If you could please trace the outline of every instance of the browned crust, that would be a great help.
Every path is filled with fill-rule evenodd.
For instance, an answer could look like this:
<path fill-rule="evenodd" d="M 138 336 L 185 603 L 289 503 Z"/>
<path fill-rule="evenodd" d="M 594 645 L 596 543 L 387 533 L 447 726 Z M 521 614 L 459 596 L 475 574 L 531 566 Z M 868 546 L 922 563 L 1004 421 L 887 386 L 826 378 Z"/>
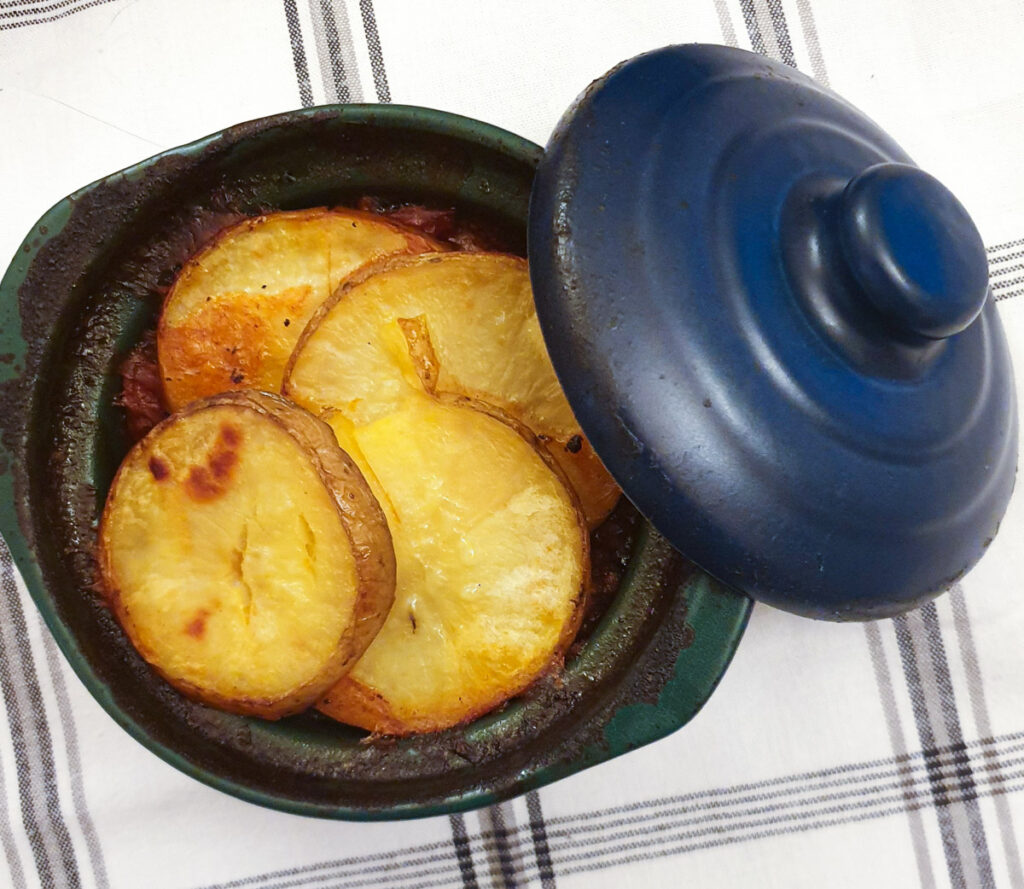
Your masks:
<path fill-rule="evenodd" d="M 381 627 L 395 598 L 395 560 L 391 537 L 384 514 L 354 462 L 338 446 L 330 428 L 297 406 L 271 394 L 245 390 L 221 394 L 196 402 L 161 422 L 132 449 L 150 449 L 166 427 L 191 415 L 216 406 L 234 406 L 257 413 L 281 426 L 301 447 L 332 497 L 354 555 L 358 587 L 352 618 L 338 642 L 335 652 L 319 673 L 285 695 L 274 698 L 228 698 L 165 672 L 141 643 L 131 615 L 122 602 L 111 558 L 112 544 L 107 535 L 107 517 L 128 459 L 123 460 L 110 489 L 99 527 L 100 590 L 134 646 L 155 671 L 186 696 L 226 711 L 273 720 L 302 711 L 312 705 L 354 665 Z"/>
<path fill-rule="evenodd" d="M 177 369 L 168 367 L 165 344 L 171 334 L 166 320 L 167 308 L 175 297 L 179 286 L 186 278 L 192 269 L 200 265 L 211 252 L 219 248 L 224 240 L 240 230 L 252 229 L 272 218 L 287 218 L 295 220 L 311 220 L 329 216 L 357 220 L 393 231 L 404 236 L 406 244 L 404 249 L 392 255 L 398 256 L 417 255 L 426 252 L 434 254 L 447 251 L 445 245 L 415 230 L 373 213 L 342 207 L 335 208 L 317 207 L 291 211 L 278 211 L 245 218 L 220 230 L 200 251 L 188 259 L 179 271 L 164 297 L 156 332 L 158 369 L 163 386 L 163 401 L 170 407 L 175 407 L 166 383 Z M 226 387 L 234 391 L 242 389 L 241 383 Z M 375 261 L 371 260 L 367 263 L 372 266 Z"/>

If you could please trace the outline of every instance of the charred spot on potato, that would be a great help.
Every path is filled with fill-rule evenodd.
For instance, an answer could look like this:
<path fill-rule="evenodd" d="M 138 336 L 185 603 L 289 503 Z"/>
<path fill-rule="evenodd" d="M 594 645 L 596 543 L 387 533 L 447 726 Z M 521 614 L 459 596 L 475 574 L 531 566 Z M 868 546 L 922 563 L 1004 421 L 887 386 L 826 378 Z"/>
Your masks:
<path fill-rule="evenodd" d="M 223 423 L 220 428 L 219 435 L 224 444 L 230 448 L 237 449 L 241 442 L 241 430 L 237 427 L 227 423 Z"/>
<path fill-rule="evenodd" d="M 227 479 L 230 475 L 231 471 L 237 462 L 238 457 L 236 451 L 230 450 L 216 453 L 211 457 L 210 464 L 210 468 L 214 478 L 221 479 Z"/>
<path fill-rule="evenodd" d="M 244 380 L 244 374 L 237 370 L 236 370 L 231 373 L 230 378 L 231 382 L 236 385 L 241 384 Z"/>
<path fill-rule="evenodd" d="M 206 622 L 211 613 L 206 609 L 200 609 L 195 616 L 186 626 L 184 630 L 185 634 L 195 639 L 200 640 L 205 634 Z"/>
<path fill-rule="evenodd" d="M 148 462 L 148 467 L 151 474 L 156 481 L 164 481 L 168 476 L 170 471 L 167 463 L 157 456 L 152 456 Z"/>
<path fill-rule="evenodd" d="M 565 445 L 565 450 L 572 454 L 579 453 L 582 448 L 582 438 L 578 433 L 570 438 Z"/>
<path fill-rule="evenodd" d="M 238 454 L 237 449 L 241 440 L 240 433 L 236 428 L 226 425 L 221 428 L 220 439 L 211 452 L 208 459 L 210 470 L 214 479 L 225 481 L 229 478 L 233 469 L 238 461 Z"/>
<path fill-rule="evenodd" d="M 226 491 L 233 471 L 238 462 L 238 448 L 241 443 L 241 432 L 237 427 L 224 423 L 220 428 L 218 438 L 206 459 L 206 465 L 198 465 L 190 467 L 184 486 L 189 497 L 198 502 L 209 502 L 223 495 Z"/>
<path fill-rule="evenodd" d="M 222 494 L 223 490 L 220 485 L 214 482 L 208 469 L 203 466 L 192 466 L 184 483 L 185 490 L 190 498 L 198 502 L 208 502 L 214 500 Z"/>

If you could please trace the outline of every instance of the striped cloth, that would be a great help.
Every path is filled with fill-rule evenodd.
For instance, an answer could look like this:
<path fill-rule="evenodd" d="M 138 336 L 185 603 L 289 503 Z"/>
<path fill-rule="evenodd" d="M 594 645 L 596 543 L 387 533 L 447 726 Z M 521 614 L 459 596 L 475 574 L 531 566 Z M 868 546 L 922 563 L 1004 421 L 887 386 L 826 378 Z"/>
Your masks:
<path fill-rule="evenodd" d="M 3 546 L 0 551 L 0 886 L 99 889 L 320 889 L 324 887 L 757 887 L 1024 887 L 1024 603 L 1019 595 L 1024 569 L 1024 507 L 1018 495 L 987 558 L 951 593 L 905 617 L 866 625 L 821 625 L 758 606 L 733 665 L 706 709 L 683 732 L 509 803 L 471 813 L 397 824 L 349 824 L 298 818 L 240 802 L 184 777 L 127 737 L 85 692 L 51 641 Z M 623 58 L 668 42 L 723 42 L 767 54 L 814 75 L 870 114 L 969 207 L 989 247 L 993 291 L 1017 361 L 1018 392 L 1024 389 L 1024 60 L 1015 40 L 1024 30 L 1024 5 L 1012 0 L 976 4 L 917 0 L 648 0 L 430 4 L 380 0 L 0 0 L 0 195 L 0 254 L 12 255 L 28 228 L 48 206 L 75 188 L 143 157 L 242 120 L 318 103 L 372 101 L 427 105 L 478 117 L 543 143 L 565 107 L 586 84 Z"/>

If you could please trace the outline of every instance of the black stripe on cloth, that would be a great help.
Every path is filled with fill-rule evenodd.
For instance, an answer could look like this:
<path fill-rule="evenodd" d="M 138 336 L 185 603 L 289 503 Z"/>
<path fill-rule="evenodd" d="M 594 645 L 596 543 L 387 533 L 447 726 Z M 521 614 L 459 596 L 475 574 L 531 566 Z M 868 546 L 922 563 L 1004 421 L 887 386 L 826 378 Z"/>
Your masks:
<path fill-rule="evenodd" d="M 331 0 L 320 0 L 319 6 L 325 29 L 325 35 L 329 51 L 329 59 L 335 93 L 338 102 L 347 103 L 351 101 L 351 96 L 342 54 L 341 43 L 334 7 Z"/>
<path fill-rule="evenodd" d="M 302 107 L 311 107 L 314 103 L 308 65 L 304 47 L 296 0 L 284 0 L 284 8 L 299 94 Z"/>
<path fill-rule="evenodd" d="M 992 294 L 995 301 L 1000 301 L 1024 294 L 1024 288 L 1016 286 L 1024 283 L 1024 276 L 1012 274 L 1024 270 L 1024 263 L 1012 261 L 1024 258 L 1024 250 L 1012 249 L 1024 245 L 1024 238 L 986 247 L 989 259 L 989 277 Z M 1000 252 L 1007 250 L 1012 251 L 1007 253 Z"/>
<path fill-rule="evenodd" d="M 518 847 L 518 843 L 509 839 L 515 836 L 515 822 L 511 804 L 496 804 L 480 812 L 481 822 L 487 824 L 489 829 L 485 831 L 493 837 L 493 841 L 488 850 L 492 885 L 500 886 L 504 889 L 517 889 L 516 868 L 513 863 L 513 856 L 521 860 L 523 856 Z"/>
<path fill-rule="evenodd" d="M 892 675 L 882 641 L 880 622 L 867 622 L 864 627 L 873 668 L 892 749 L 898 755 L 905 755 L 908 750 L 905 733 L 896 702 Z M 909 807 L 910 800 L 908 796 L 907 818 L 921 889 L 935 889 L 936 883 L 921 812 Z M 911 773 L 905 760 L 900 774 L 906 779 Z"/>
<path fill-rule="evenodd" d="M 0 13 L 4 17 L 13 17 L 34 15 L 67 7 L 73 5 L 81 0 L 43 0 L 0 0 L 0 10 L 13 8 L 14 12 Z"/>
<path fill-rule="evenodd" d="M 802 831 L 804 822 L 820 823 L 825 816 L 840 816 L 844 820 L 862 820 L 903 811 L 892 806 L 900 801 L 913 811 L 935 804 L 927 766 L 931 762 L 949 787 L 948 799 L 966 798 L 959 776 L 972 758 L 978 760 L 975 795 L 989 795 L 1021 789 L 1024 778 L 1024 731 L 953 746 L 726 788 L 712 789 L 545 820 L 550 866 L 563 874 L 565 862 L 577 860 L 576 851 L 588 857 L 610 854 L 609 844 L 626 840 L 653 848 L 676 839 L 681 828 L 692 827 L 685 838 L 717 834 L 740 841 L 751 828 L 770 826 L 773 833 Z M 243 886 L 277 889 L 322 885 L 326 880 L 339 887 L 390 885 L 444 874 L 457 882 L 464 871 L 450 853 L 451 845 L 445 842 L 351 858 L 234 881 L 205 889 L 232 889 Z M 461 819 L 451 827 L 470 864 L 473 850 L 492 852 L 497 838 L 488 830 L 468 837 Z M 508 852 L 516 873 L 542 874 L 545 867 L 538 858 L 521 848 Z M 532 828 L 526 825 L 507 832 L 523 834 Z M 429 885 L 443 885 L 444 879 Z"/>
<path fill-rule="evenodd" d="M 1013 263 L 1009 265 L 1002 265 L 993 267 L 994 264 L 990 264 L 989 272 L 990 280 L 993 286 L 997 286 L 1001 283 L 999 279 L 1013 272 L 1024 270 L 1024 263 Z"/>
<path fill-rule="evenodd" d="M 735 836 L 721 836 L 718 831 L 705 831 L 702 836 L 715 836 L 712 840 L 700 839 L 695 842 L 686 842 L 656 850 L 647 848 L 642 844 L 631 844 L 621 848 L 617 857 L 602 861 L 586 853 L 571 856 L 578 864 L 560 864 L 560 871 L 567 874 L 589 872 L 641 862 L 648 862 L 654 858 L 683 855 L 692 852 L 777 836 L 788 835 L 867 820 L 901 813 L 905 810 L 902 804 L 878 811 L 825 818 L 793 826 L 771 827 Z M 1024 789 L 1024 781 L 1010 788 L 995 790 L 991 793 L 1011 792 Z M 914 804 L 922 808 L 935 804 L 929 799 Z M 695 832 L 686 838 L 699 836 L 701 832 Z M 954 799 L 950 802 L 961 802 L 961 799 Z"/>
<path fill-rule="evenodd" d="M 738 42 L 730 13 L 729 12 L 726 0 L 713 0 L 716 10 L 723 39 L 723 43 L 729 46 L 738 47 Z"/>
<path fill-rule="evenodd" d="M 931 789 L 924 783 L 908 802 L 901 791 L 874 800 L 862 800 L 825 807 L 783 818 L 772 815 L 725 824 L 707 823 L 716 819 L 694 818 L 613 833 L 604 830 L 596 840 L 583 842 L 570 830 L 565 841 L 552 851 L 561 874 L 585 872 L 709 848 L 781 835 L 788 835 L 902 813 L 908 805 L 915 809 L 937 805 Z M 333 889 L 420 889 L 431 886 L 466 886 L 465 876 L 451 857 L 435 856 L 436 866 L 423 867 L 424 861 L 398 863 L 394 860 L 360 872 L 319 874 L 307 880 L 260 884 L 261 889 L 283 889 L 329 885 Z M 1024 768 L 1005 774 L 1006 781 L 994 786 L 980 780 L 972 796 L 960 791 L 950 794 L 947 805 L 1024 789 Z M 514 866 L 516 874 L 524 880 L 533 880 L 539 875 L 537 866 L 529 856 L 521 855 Z"/>
<path fill-rule="evenodd" d="M 894 619 L 894 627 L 919 739 L 928 748 L 935 748 L 934 736 L 928 717 L 923 696 L 923 689 L 906 615 Z M 932 792 L 938 811 L 940 834 L 952 885 L 957 889 L 965 886 L 963 869 L 950 815 L 948 810 L 949 798 L 933 761 L 929 758 L 927 762 Z"/>
<path fill-rule="evenodd" d="M 1011 241 L 998 244 L 986 248 L 987 252 L 991 253 L 1010 248 L 1024 245 L 1024 238 L 1020 238 Z"/>
<path fill-rule="evenodd" d="M 56 781 L 53 747 L 37 673 L 29 644 L 27 630 L 9 552 L 0 540 L 0 650 L 0 686 L 13 743 L 22 820 L 41 884 L 76 889 L 81 886 L 80 876 L 71 840 L 61 810 Z"/>
<path fill-rule="evenodd" d="M 954 625 L 967 680 L 968 693 L 977 729 L 986 734 L 991 733 L 991 723 L 978 656 L 963 589 L 960 584 L 955 584 L 949 593 L 954 619 Z M 1007 860 L 1009 875 L 1014 889 L 1024 889 L 1024 873 L 1011 809 L 1005 797 L 995 797 L 996 816 Z M 994 773 L 996 780 L 1003 780 L 998 759 L 994 764 Z"/>
<path fill-rule="evenodd" d="M 59 0 L 59 2 L 39 3 L 33 3 L 31 8 L 27 8 L 15 9 L 11 11 L 0 12 L 0 18 L 9 19 L 41 14 L 66 8 L 82 1 L 83 0 Z M 11 4 L 0 4 L 0 8 L 9 8 Z"/>
<path fill-rule="evenodd" d="M 1015 285 L 1024 282 L 1024 276 L 1018 276 L 1013 278 L 995 281 L 990 285 L 995 289 L 999 289 Z"/>
<path fill-rule="evenodd" d="M 801 29 L 815 79 L 825 86 L 829 86 L 829 79 L 825 65 L 812 8 L 809 0 L 797 0 L 797 6 Z"/>
<path fill-rule="evenodd" d="M 466 889 L 479 889 L 470 845 L 467 835 L 464 818 L 461 814 L 456 813 L 449 816 L 450 827 L 452 834 L 452 843 L 455 850 L 459 873 L 461 877 L 461 885 Z"/>
<path fill-rule="evenodd" d="M 1008 261 L 1012 259 L 1016 259 L 1024 257 L 1024 251 L 1013 251 L 1009 253 L 1001 255 L 992 255 L 989 260 L 990 269 Z M 994 252 L 987 249 L 986 252 Z"/>
<path fill-rule="evenodd" d="M 50 675 L 64 736 L 74 813 L 86 845 L 96 889 L 108 889 L 109 885 L 104 857 L 97 832 L 87 805 L 83 783 L 81 762 L 73 713 L 61 670 L 62 666 L 56 644 L 49 635 L 44 633 L 44 644 L 46 663 Z"/>
<path fill-rule="evenodd" d="M 931 710 L 926 699 L 927 689 L 922 679 L 919 660 L 915 641 L 922 642 L 922 648 L 927 648 L 929 641 L 920 639 L 921 633 L 912 633 L 910 619 L 919 620 L 919 615 L 901 615 L 893 620 L 907 688 L 912 706 L 918 736 L 923 748 L 934 748 L 936 744 L 936 727 Z M 951 883 L 954 889 L 967 889 L 964 855 L 970 856 L 972 850 L 963 849 L 957 835 L 957 825 L 954 820 L 954 814 L 950 807 L 950 789 L 946 785 L 936 763 L 930 757 L 926 762 L 931 789 L 935 801 L 941 839 Z"/>
<path fill-rule="evenodd" d="M 781 0 L 765 0 L 775 34 L 781 60 L 792 67 L 796 67 L 796 63 L 784 12 L 781 5 Z"/>
<path fill-rule="evenodd" d="M 359 6 L 364 29 L 376 94 L 378 102 L 385 103 L 391 103 L 390 91 L 372 0 L 360 0 Z"/>
<path fill-rule="evenodd" d="M 112 2 L 118 2 L 118 0 L 64 0 L 60 2 L 29 10 L 20 10 L 9 13 L 0 13 L 0 18 L 15 17 L 13 21 L 6 21 L 0 22 L 0 31 L 57 21 L 90 8 Z M 55 11 L 55 14 L 38 17 L 40 13 Z M 27 14 L 38 16 L 33 18 L 16 18 Z"/>
<path fill-rule="evenodd" d="M 963 744 L 963 738 L 958 709 L 942 632 L 935 603 L 929 602 L 919 610 L 925 630 L 939 697 L 939 702 L 948 742 L 954 745 Z M 967 816 L 968 828 L 982 885 L 986 889 L 995 889 L 990 853 L 981 812 L 976 800 L 969 799 L 964 805 Z M 969 795 L 974 789 L 974 776 L 968 759 L 961 775 L 961 789 Z"/>
<path fill-rule="evenodd" d="M 32 854 L 40 881 L 44 886 L 53 884 L 53 873 L 47 851 L 43 846 L 40 816 L 37 810 L 32 778 L 32 761 L 27 752 L 26 729 L 16 696 L 15 685 L 9 664 L 14 663 L 14 643 L 7 639 L 0 638 L 0 648 L 5 653 L 0 659 L 0 686 L 13 745 L 22 823 Z M 8 566 L 5 560 L 2 565 L 3 572 L 0 585 L 0 625 L 8 625 L 8 600 L 14 583 L 8 581 Z M 6 648 L 9 643 L 11 647 L 9 655 Z"/>
<path fill-rule="evenodd" d="M 741 10 L 751 43 L 751 47 L 754 51 L 763 55 L 768 55 L 762 32 L 758 23 L 755 9 L 754 0 L 740 0 L 740 4 Z"/>
<path fill-rule="evenodd" d="M 529 819 L 529 826 L 542 889 L 555 889 L 556 883 L 539 793 L 531 790 L 526 796 L 526 802 Z"/>
<path fill-rule="evenodd" d="M 0 846 L 2 846 L 7 867 L 13 889 L 25 889 L 26 883 L 20 854 L 17 847 L 11 823 L 8 803 L 9 799 L 2 760 L 0 762 L 0 806 Z"/>
<path fill-rule="evenodd" d="M 214 884 L 207 884 L 197 889 L 237 889 L 241 887 L 267 885 L 267 881 L 287 879 L 293 877 L 302 878 L 293 883 L 284 885 L 303 885 L 304 881 L 308 882 L 327 878 L 312 876 L 318 871 L 337 869 L 375 862 L 387 862 L 394 863 L 400 858 L 411 855 L 427 856 L 422 861 L 451 860 L 451 855 L 446 853 L 454 846 L 452 840 L 444 840 L 376 853 L 288 868 Z M 465 839 L 466 833 L 463 820 L 462 834 Z M 444 850 L 446 854 L 427 854 Z"/>

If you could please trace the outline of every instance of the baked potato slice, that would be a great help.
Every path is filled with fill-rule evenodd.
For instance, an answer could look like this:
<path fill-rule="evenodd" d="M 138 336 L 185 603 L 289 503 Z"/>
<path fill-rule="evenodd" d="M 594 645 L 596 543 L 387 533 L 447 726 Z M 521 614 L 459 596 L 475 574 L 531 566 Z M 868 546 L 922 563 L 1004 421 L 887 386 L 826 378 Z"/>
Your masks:
<path fill-rule="evenodd" d="M 580 499 L 590 527 L 596 527 L 613 508 L 621 493 L 583 436 L 553 370 L 537 320 L 526 261 L 503 253 L 454 252 L 389 257 L 354 274 L 318 309 L 303 334 L 285 372 L 284 394 L 315 413 L 334 409 L 359 426 L 394 412 L 405 393 L 395 355 L 381 342 L 380 330 L 398 318 L 425 317 L 440 365 L 437 390 L 468 395 L 494 405 L 530 428 L 569 478 Z"/>
<path fill-rule="evenodd" d="M 315 209 L 278 212 L 244 220 L 226 229 L 184 266 L 165 298 L 158 329 L 157 348 L 167 407 L 174 412 L 195 399 L 240 388 L 278 392 L 286 363 L 303 328 L 317 307 L 332 294 L 342 280 L 359 267 L 387 255 L 440 249 L 436 241 L 376 216 L 358 211 Z"/>
<path fill-rule="evenodd" d="M 229 711 L 274 719 L 308 708 L 352 666 L 379 630 L 394 599 L 395 558 L 386 521 L 365 480 L 324 423 L 277 396 L 239 391 L 200 401 L 156 426 L 126 457 L 111 486 L 101 521 L 99 555 L 102 588 L 114 612 L 136 649 L 168 682 L 192 698 Z"/>
<path fill-rule="evenodd" d="M 333 718 L 379 733 L 401 735 L 439 730 L 471 720 L 521 692 L 546 671 L 559 668 L 582 618 L 589 575 L 589 536 L 575 497 L 528 431 L 492 407 L 458 395 L 433 396 L 409 384 L 393 411 L 358 427 L 337 411 L 326 417 L 342 445 L 360 467 L 383 507 L 391 528 L 397 560 L 396 602 L 381 630 L 355 666 L 320 702 L 319 709 Z M 425 351 L 419 339 L 417 370 L 423 371 Z M 407 360 L 402 381 L 411 382 Z M 414 331 L 404 331 L 412 346 Z"/>

